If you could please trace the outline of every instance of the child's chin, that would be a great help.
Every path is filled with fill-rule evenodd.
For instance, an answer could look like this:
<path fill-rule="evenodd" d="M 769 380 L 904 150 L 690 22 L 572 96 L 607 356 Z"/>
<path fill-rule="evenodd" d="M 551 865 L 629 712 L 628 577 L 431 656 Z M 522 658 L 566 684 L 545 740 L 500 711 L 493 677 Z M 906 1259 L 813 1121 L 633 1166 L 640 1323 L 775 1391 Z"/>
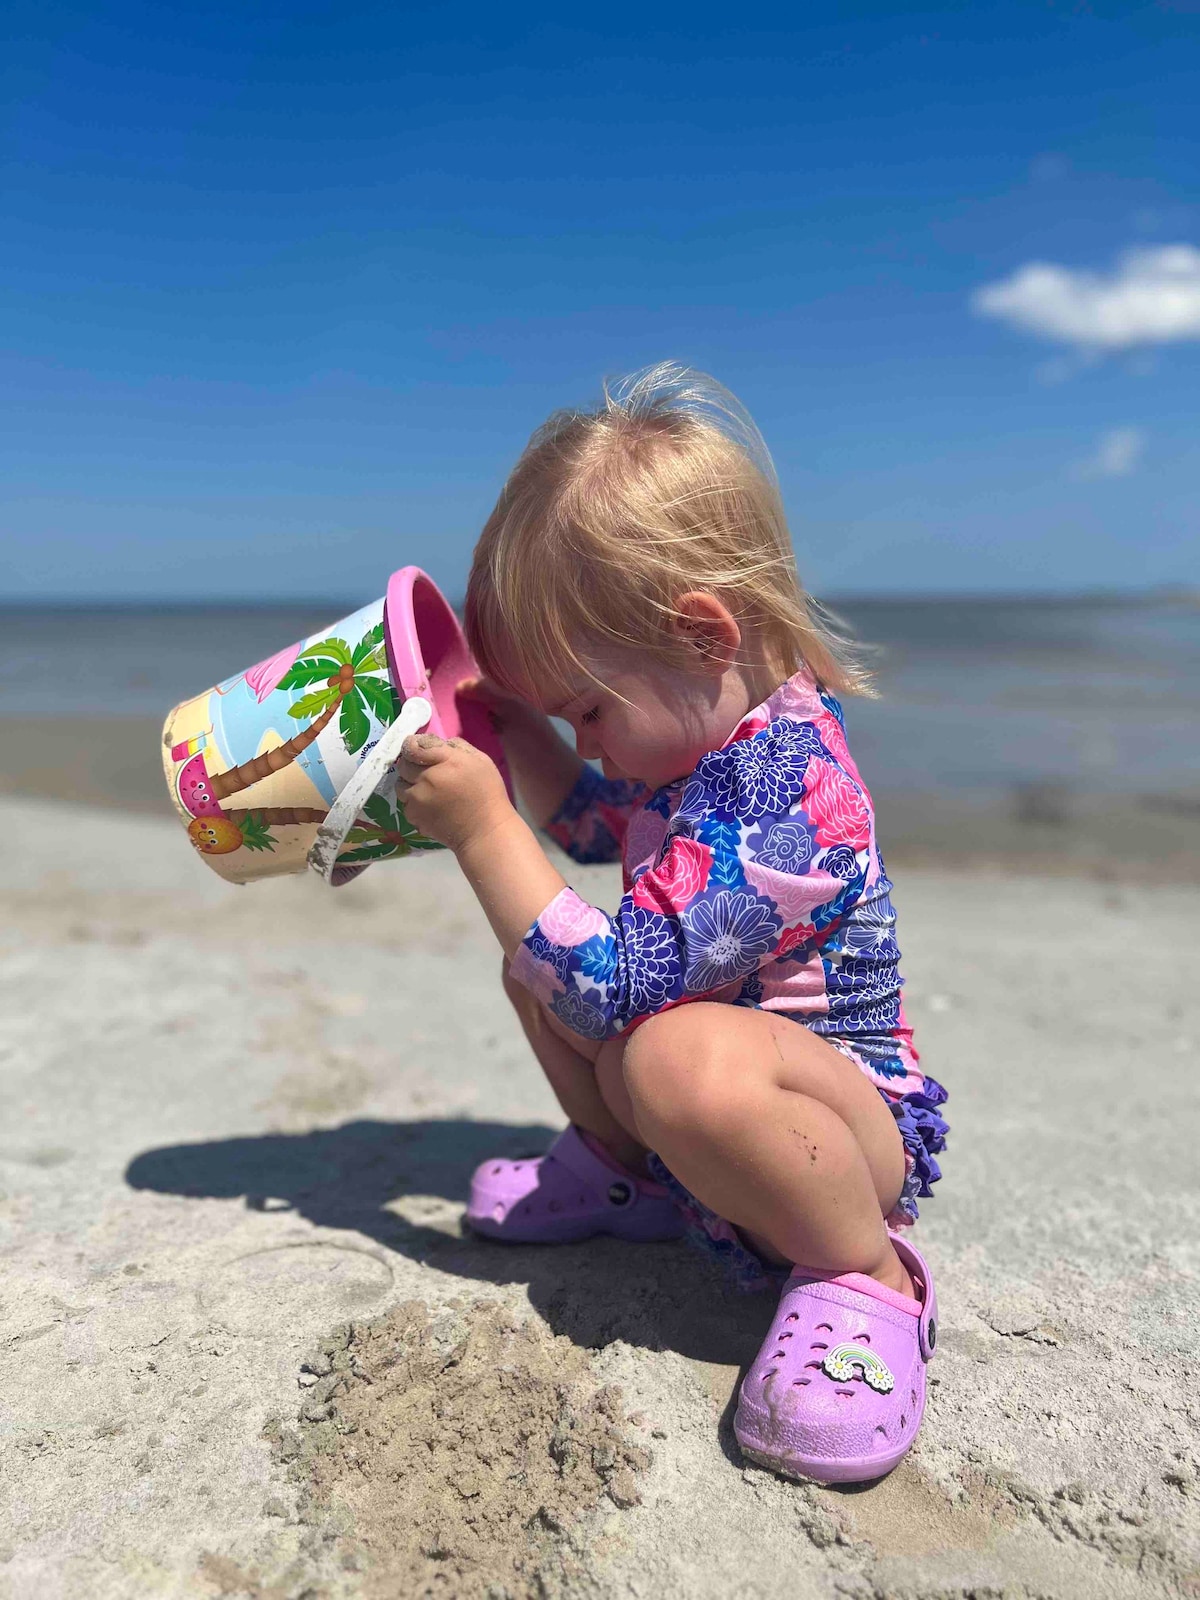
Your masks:
<path fill-rule="evenodd" d="M 614 763 L 602 761 L 601 768 L 604 777 L 610 779 L 633 783 L 645 784 L 653 789 L 659 785 L 642 775 L 629 772 Z"/>
<path fill-rule="evenodd" d="M 657 789 L 664 782 L 669 780 L 659 779 L 644 773 L 634 773 L 626 770 L 617 765 L 602 758 L 601 765 L 602 773 L 605 778 L 643 785 L 652 789 Z"/>

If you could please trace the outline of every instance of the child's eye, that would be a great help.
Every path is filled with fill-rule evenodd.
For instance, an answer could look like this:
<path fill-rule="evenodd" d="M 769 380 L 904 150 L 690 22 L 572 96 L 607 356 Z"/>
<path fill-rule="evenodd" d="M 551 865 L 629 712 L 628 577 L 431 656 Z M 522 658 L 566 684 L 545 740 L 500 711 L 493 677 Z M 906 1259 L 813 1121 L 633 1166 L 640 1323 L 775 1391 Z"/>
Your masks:
<path fill-rule="evenodd" d="M 590 723 L 599 719 L 600 711 L 598 707 L 594 707 L 581 716 L 580 721 L 583 723 Z"/>

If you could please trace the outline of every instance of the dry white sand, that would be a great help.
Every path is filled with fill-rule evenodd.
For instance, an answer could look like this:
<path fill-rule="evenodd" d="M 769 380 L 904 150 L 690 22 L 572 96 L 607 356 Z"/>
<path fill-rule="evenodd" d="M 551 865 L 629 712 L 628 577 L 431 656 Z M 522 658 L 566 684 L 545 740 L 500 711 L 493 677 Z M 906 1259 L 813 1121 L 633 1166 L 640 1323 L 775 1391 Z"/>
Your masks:
<path fill-rule="evenodd" d="M 449 857 L 383 865 L 341 892 L 302 878 L 228 890 L 196 861 L 175 824 L 11 799 L 0 805 L 4 889 L 0 1158 L 0 1596 L 12 1600 L 500 1594 L 685 1597 L 1144 1596 L 1200 1594 L 1200 1437 L 1196 1065 L 1200 1036 L 1196 933 L 1200 891 L 976 874 L 898 873 L 910 1005 L 928 1068 L 951 1088 L 952 1148 L 916 1236 L 937 1270 L 943 1317 L 927 1422 L 915 1451 L 889 1480 L 857 1492 L 803 1490 L 741 1465 L 730 1436 L 731 1398 L 770 1316 L 768 1301 L 729 1295 L 686 1245 L 509 1250 L 460 1235 L 468 1172 L 487 1153 L 537 1150 L 560 1119 L 501 996 L 493 940 Z M 374 1384 L 410 1409 L 371 1434 L 372 1388 L 354 1378 L 354 1419 L 340 1423 L 329 1379 L 300 1365 L 340 1325 L 379 1318 L 416 1298 L 430 1309 L 392 1317 L 408 1376 Z M 453 1426 L 478 1460 L 538 1450 L 542 1427 L 581 1483 L 577 1518 L 546 1488 L 545 1450 L 508 1480 L 506 1544 L 447 1481 L 435 1404 L 453 1391 Z M 421 1578 L 386 1577 L 388 1505 L 412 1506 Z M 538 1559 L 514 1578 L 512 1529 L 527 1522 Z M 592 1442 L 591 1468 L 561 1454 L 570 1425 Z M 369 1327 L 343 1361 L 377 1361 L 383 1335 Z M 574 870 L 593 898 L 612 901 L 612 873 Z"/>

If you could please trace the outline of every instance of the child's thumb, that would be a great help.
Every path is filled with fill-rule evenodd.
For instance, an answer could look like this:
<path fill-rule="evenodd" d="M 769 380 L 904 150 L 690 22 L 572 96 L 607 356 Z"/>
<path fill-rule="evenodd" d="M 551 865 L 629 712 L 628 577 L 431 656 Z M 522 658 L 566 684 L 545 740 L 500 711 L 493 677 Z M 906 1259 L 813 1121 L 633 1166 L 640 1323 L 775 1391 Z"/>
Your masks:
<path fill-rule="evenodd" d="M 400 755 L 405 760 L 420 766 L 430 766 L 445 758 L 448 750 L 447 742 L 430 733 L 420 733 L 407 737 L 401 747 Z"/>

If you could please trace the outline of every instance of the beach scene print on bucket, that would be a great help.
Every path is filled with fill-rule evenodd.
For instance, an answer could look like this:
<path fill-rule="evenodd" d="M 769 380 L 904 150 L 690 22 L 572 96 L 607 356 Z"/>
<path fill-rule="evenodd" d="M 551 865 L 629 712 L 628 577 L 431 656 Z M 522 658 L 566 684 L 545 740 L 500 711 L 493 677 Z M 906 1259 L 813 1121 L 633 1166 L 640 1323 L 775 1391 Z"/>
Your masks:
<path fill-rule="evenodd" d="M 317 830 L 360 762 L 399 713 L 402 700 L 392 682 L 385 643 L 384 602 L 381 598 L 326 630 L 281 651 L 174 709 L 163 733 L 164 765 L 172 797 L 194 847 L 221 876 L 235 883 L 303 870 Z M 338 857 L 338 866 L 350 868 L 439 846 L 410 825 L 398 800 L 380 793 L 368 798 Z"/>

